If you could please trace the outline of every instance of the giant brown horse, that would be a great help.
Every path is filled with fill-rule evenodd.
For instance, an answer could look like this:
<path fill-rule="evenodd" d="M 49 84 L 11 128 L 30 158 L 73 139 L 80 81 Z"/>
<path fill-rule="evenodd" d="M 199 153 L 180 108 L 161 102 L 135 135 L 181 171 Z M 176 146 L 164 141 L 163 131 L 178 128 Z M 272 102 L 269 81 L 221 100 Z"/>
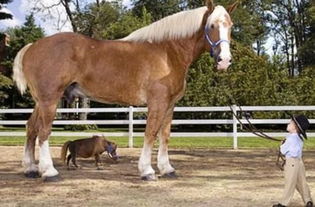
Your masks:
<path fill-rule="evenodd" d="M 161 175 L 174 177 L 176 171 L 169 162 L 168 145 L 174 105 L 184 94 L 186 84 L 185 80 L 190 64 L 200 56 L 205 50 L 210 50 L 216 61 L 218 70 L 226 70 L 231 62 L 230 43 L 232 22 L 229 14 L 235 9 L 237 2 L 225 9 L 221 6 L 214 6 L 213 0 L 206 0 L 207 6 L 187 11 L 183 11 L 164 18 L 152 24 L 135 31 L 123 39 L 111 41 L 96 40 L 76 33 L 62 33 L 44 38 L 26 46 L 19 51 L 14 62 L 14 73 L 13 77 L 22 94 L 28 86 L 32 96 L 36 103 L 34 110 L 27 123 L 27 139 L 25 146 L 23 162 L 25 175 L 29 177 L 40 174 L 44 180 L 50 181 L 58 178 L 58 171 L 54 168 L 49 148 L 48 140 L 55 115 L 58 102 L 66 89 L 70 86 L 97 101 L 105 103 L 114 103 L 137 106 L 148 105 L 147 126 L 146 124 L 144 143 L 138 166 L 141 178 L 145 180 L 156 180 L 155 172 L 151 165 L 151 156 L 153 144 L 156 138 L 159 137 L 158 168 Z M 39 166 L 35 165 L 34 148 L 37 137 L 39 141 Z"/>

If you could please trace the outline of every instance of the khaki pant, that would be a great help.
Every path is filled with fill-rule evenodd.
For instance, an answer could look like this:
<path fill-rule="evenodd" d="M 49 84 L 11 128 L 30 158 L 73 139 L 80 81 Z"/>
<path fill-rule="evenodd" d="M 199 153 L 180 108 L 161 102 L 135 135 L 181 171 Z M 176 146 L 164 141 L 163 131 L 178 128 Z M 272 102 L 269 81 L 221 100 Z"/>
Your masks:
<path fill-rule="evenodd" d="M 295 188 L 299 192 L 305 204 L 306 203 L 312 200 L 311 197 L 309 188 L 306 181 L 305 169 L 304 164 L 302 159 L 296 158 L 288 158 L 284 167 L 285 182 L 285 186 L 282 198 L 280 202 L 283 205 L 287 206 L 289 203 L 294 194 Z"/>

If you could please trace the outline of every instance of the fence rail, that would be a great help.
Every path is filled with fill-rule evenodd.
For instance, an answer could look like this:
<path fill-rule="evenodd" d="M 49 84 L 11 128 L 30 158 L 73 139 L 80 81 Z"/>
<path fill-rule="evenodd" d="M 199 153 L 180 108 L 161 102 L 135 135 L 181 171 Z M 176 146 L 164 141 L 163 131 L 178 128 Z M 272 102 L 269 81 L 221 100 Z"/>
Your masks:
<path fill-rule="evenodd" d="M 129 147 L 133 147 L 133 137 L 140 136 L 144 136 L 144 133 L 134 132 L 133 127 L 136 125 L 142 125 L 146 124 L 146 120 L 134 120 L 134 113 L 147 112 L 147 108 L 143 107 L 130 107 L 128 108 L 71 108 L 73 109 L 61 108 L 57 109 L 57 113 L 129 113 L 128 119 L 122 120 L 55 120 L 52 125 L 78 125 L 85 124 L 108 125 L 128 125 L 128 132 L 95 132 L 97 133 L 89 132 L 52 132 L 51 136 L 90 136 L 100 134 L 107 136 L 114 136 L 119 137 L 126 136 L 130 137 L 128 142 Z M 195 133 L 187 132 L 181 132 L 171 133 L 171 137 L 233 137 L 233 148 L 237 150 L 238 144 L 238 137 L 243 137 L 256 136 L 249 132 L 238 132 L 238 126 L 239 124 L 235 117 L 234 118 L 231 112 L 231 119 L 197 119 L 193 120 L 189 119 L 176 119 L 172 121 L 172 125 L 211 125 L 224 124 L 233 125 L 233 132 L 199 132 Z M 241 106 L 242 111 L 315 111 L 315 106 Z M 173 110 L 176 112 L 229 112 L 231 107 L 177 107 Z M 256 124 L 287 124 L 289 119 L 250 119 L 251 123 Z M 33 109 L 0 109 L 0 114 L 11 114 L 32 113 Z M 27 120 L 0 120 L 0 125 L 21 125 L 25 126 Z M 25 136 L 26 132 L 0 131 L 0 136 Z M 285 136 L 286 132 L 280 133 L 272 132 L 267 134 L 271 136 L 281 137 Z M 239 112 L 240 108 L 234 105 L 232 108 L 235 113 Z M 315 124 L 315 119 L 310 119 L 310 124 Z M 248 122 L 245 118 L 240 120 L 245 124 Z M 315 133 L 307 133 L 310 137 L 315 136 Z"/>

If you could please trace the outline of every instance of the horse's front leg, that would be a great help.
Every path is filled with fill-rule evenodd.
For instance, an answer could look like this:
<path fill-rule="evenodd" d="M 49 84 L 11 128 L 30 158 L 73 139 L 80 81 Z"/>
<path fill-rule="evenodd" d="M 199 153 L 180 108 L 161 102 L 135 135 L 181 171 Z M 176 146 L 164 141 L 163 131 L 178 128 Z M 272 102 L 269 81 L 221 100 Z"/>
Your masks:
<path fill-rule="evenodd" d="M 173 119 L 173 111 L 174 107 L 173 107 L 169 109 L 161 128 L 158 134 L 159 140 L 158 162 L 158 166 L 161 176 L 161 177 L 176 178 L 175 170 L 171 165 L 169 161 L 168 150 L 168 144 L 170 136 L 172 117 Z"/>
<path fill-rule="evenodd" d="M 99 166 L 99 163 L 104 166 L 105 166 L 101 159 L 100 155 L 99 154 L 95 154 L 95 165 L 97 169 L 98 170 L 102 170 L 103 168 Z"/>
<path fill-rule="evenodd" d="M 167 109 L 168 109 L 169 103 L 168 99 L 164 98 L 162 97 L 164 96 L 157 96 L 156 99 L 151 99 L 149 103 L 148 104 L 148 114 L 147 123 L 145 131 L 144 143 L 143 147 L 139 161 L 138 166 L 139 172 L 140 170 L 141 179 L 150 181 L 152 180 L 156 180 L 155 172 L 152 167 L 151 164 L 151 159 L 152 149 L 158 133 L 161 127 L 163 121 L 165 117 Z"/>

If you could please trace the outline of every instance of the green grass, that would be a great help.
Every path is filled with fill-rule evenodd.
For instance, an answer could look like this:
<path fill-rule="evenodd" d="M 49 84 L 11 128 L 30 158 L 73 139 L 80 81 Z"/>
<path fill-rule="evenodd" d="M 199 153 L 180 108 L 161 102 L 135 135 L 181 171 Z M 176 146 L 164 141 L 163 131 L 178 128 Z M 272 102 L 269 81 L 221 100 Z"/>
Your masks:
<path fill-rule="evenodd" d="M 169 148 L 232 148 L 233 144 L 233 139 L 228 137 L 216 137 L 212 138 L 206 137 L 172 137 L 169 143 Z M 267 140 L 261 138 L 247 137 L 238 138 L 238 146 L 240 149 L 253 148 L 275 148 L 279 147 L 279 142 Z M 0 146 L 23 146 L 25 141 L 25 137 L 0 137 Z M 72 140 L 79 139 L 78 137 L 51 137 L 49 142 L 51 146 L 60 146 L 68 140 Z M 128 137 L 109 137 L 107 138 L 117 143 L 120 148 L 128 147 Z M 315 138 L 309 138 L 305 143 L 305 149 L 315 149 Z M 134 147 L 142 147 L 143 141 L 143 137 L 134 137 Z"/>

